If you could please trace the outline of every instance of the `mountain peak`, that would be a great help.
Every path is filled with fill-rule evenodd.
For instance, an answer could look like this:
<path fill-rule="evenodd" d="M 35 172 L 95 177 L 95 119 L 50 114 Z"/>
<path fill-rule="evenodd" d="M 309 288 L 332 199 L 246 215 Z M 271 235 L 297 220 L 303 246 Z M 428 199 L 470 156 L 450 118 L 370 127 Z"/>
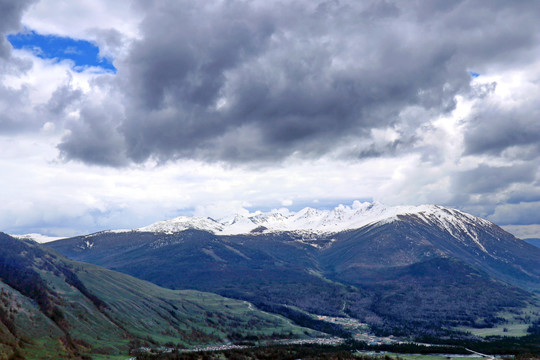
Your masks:
<path fill-rule="evenodd" d="M 258 212 L 251 214 L 235 214 L 217 220 L 207 217 L 196 217 L 182 216 L 169 220 L 162 221 L 134 230 L 141 232 L 154 232 L 173 233 L 191 229 L 207 231 L 219 235 L 227 235 L 246 234 L 258 228 L 264 227 L 266 232 L 295 231 L 307 231 L 325 233 L 335 233 L 341 231 L 361 228 L 366 225 L 381 222 L 385 223 L 398 220 L 398 216 L 407 215 L 416 215 L 422 220 L 428 222 L 437 222 L 448 229 L 459 227 L 458 222 L 463 221 L 486 221 L 457 210 L 435 205 L 403 206 L 388 207 L 378 202 L 366 202 L 354 201 L 351 206 L 341 204 L 330 210 L 326 210 L 307 207 L 297 212 L 291 212 L 285 213 L 273 211 L 264 213 Z"/>
<path fill-rule="evenodd" d="M 170 220 L 161 221 L 141 228 L 136 229 L 136 231 L 145 232 L 160 232 L 171 233 L 183 231 L 189 229 L 203 230 L 218 233 L 222 231 L 224 227 L 224 225 L 208 217 L 195 217 L 181 216 Z"/>

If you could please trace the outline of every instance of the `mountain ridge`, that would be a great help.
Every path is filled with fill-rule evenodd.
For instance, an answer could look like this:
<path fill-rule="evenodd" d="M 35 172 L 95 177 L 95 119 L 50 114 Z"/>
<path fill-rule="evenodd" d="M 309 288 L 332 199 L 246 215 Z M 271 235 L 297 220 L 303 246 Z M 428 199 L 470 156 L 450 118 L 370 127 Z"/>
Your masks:
<path fill-rule="evenodd" d="M 335 316 L 349 316 L 370 324 L 376 329 L 429 333 L 442 326 L 489 326 L 503 323 L 498 312 L 518 313 L 536 301 L 532 291 L 540 291 L 540 250 L 510 234 L 491 222 L 456 210 L 433 205 L 389 208 L 376 204 L 357 203 L 353 206 L 324 211 L 309 208 L 288 216 L 274 214 L 273 224 L 290 219 L 291 223 L 313 226 L 316 230 L 280 230 L 276 227 L 261 228 L 263 221 L 247 223 L 255 229 L 245 233 L 246 226 L 236 225 L 243 231 L 238 234 L 227 234 L 194 228 L 185 227 L 193 218 L 180 218 L 179 227 L 160 226 L 147 227 L 132 231 L 109 231 L 57 241 L 46 244 L 73 259 L 90 262 L 138 277 L 172 289 L 198 289 L 253 302 L 263 309 L 289 315 L 291 306 L 313 314 Z M 246 217 L 232 216 L 227 220 L 230 225 L 245 223 Z M 356 214 L 368 215 L 357 220 L 350 218 Z M 337 223 L 342 231 L 330 231 Z M 411 308 L 410 303 L 419 305 Z M 180 277 L 173 274 L 186 274 Z"/>
<path fill-rule="evenodd" d="M 248 234 L 252 232 L 264 233 L 281 232 L 308 232 L 330 234 L 348 230 L 354 230 L 373 223 L 396 221 L 400 215 L 420 214 L 424 219 L 436 217 L 442 223 L 447 226 L 452 225 L 453 219 L 458 213 L 461 218 L 477 222 L 490 223 L 489 221 L 455 209 L 437 205 L 427 204 L 415 206 L 386 206 L 378 202 L 366 202 L 354 201 L 351 206 L 341 204 L 330 210 L 323 210 L 307 207 L 295 212 L 285 209 L 251 213 L 247 215 L 233 214 L 217 219 L 209 217 L 187 216 L 180 216 L 172 219 L 160 221 L 143 227 L 132 229 L 104 230 L 107 232 L 150 232 L 170 234 L 190 229 L 206 231 L 218 235 L 233 235 Z"/>

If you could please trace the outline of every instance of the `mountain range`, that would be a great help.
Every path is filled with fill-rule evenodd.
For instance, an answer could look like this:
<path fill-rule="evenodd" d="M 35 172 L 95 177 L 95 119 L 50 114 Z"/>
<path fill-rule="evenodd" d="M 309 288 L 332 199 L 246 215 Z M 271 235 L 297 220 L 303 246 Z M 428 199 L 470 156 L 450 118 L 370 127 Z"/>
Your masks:
<path fill-rule="evenodd" d="M 257 310 L 249 303 L 225 298 L 214 294 L 188 290 L 176 291 L 162 288 L 148 282 L 94 265 L 73 261 L 32 241 L 18 239 L 0 232 L 0 341 L 0 359 L 49 359 L 54 358 L 87 359 L 94 356 L 127 355 L 129 350 L 145 346 L 156 346 L 165 344 L 182 347 L 205 344 L 221 344 L 249 339 L 276 339 L 305 337 L 314 333 L 291 324 L 286 319 Z"/>
<path fill-rule="evenodd" d="M 381 204 L 353 202 L 352 206 L 339 206 L 332 210 L 304 209 L 295 213 L 280 211 L 247 215 L 234 215 L 220 219 L 196 217 L 180 217 L 132 230 L 114 230 L 50 242 L 45 245 L 75 260 L 88 262 L 137 277 L 171 289 L 190 289 L 210 292 L 254 303 L 258 308 L 287 316 L 298 324 L 321 330 L 329 328 L 313 320 L 313 316 L 349 317 L 368 324 L 374 332 L 382 334 L 423 335 L 447 335 L 459 329 L 498 327 L 502 330 L 508 322 L 517 321 L 524 326 L 540 316 L 537 294 L 540 289 L 540 249 L 513 236 L 491 222 L 457 210 L 434 205 L 387 207 Z"/>
<path fill-rule="evenodd" d="M 448 228 L 460 226 L 463 219 L 468 218 L 468 222 L 487 222 L 487 221 L 456 210 L 433 205 L 387 207 L 380 203 L 373 203 L 354 201 L 351 207 L 340 205 L 331 210 L 323 210 L 307 207 L 297 212 L 291 212 L 286 209 L 276 210 L 267 213 L 263 213 L 259 211 L 249 215 L 235 214 L 215 220 L 209 217 L 196 217 L 182 216 L 169 220 L 161 221 L 147 226 L 132 230 L 114 230 L 115 233 L 126 232 L 148 232 L 172 234 L 191 229 L 204 231 L 219 235 L 235 235 L 252 233 L 301 232 L 316 233 L 320 234 L 341 232 L 347 230 L 358 229 L 368 224 L 398 220 L 398 216 L 410 214 L 417 214 L 426 218 L 437 217 L 443 226 Z M 458 213 L 460 218 L 455 218 Z"/>

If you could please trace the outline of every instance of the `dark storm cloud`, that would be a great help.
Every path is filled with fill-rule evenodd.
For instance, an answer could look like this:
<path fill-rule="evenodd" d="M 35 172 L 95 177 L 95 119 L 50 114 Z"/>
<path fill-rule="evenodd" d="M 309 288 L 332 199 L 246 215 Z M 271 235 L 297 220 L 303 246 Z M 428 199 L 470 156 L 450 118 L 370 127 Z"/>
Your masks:
<path fill-rule="evenodd" d="M 491 194 L 505 189 L 512 184 L 520 183 L 524 184 L 533 182 L 535 178 L 537 166 L 531 166 L 531 164 L 521 164 L 523 165 L 503 166 L 496 167 L 485 165 L 480 165 L 476 168 L 458 173 L 454 178 L 454 186 L 456 193 L 475 194 Z"/>
<path fill-rule="evenodd" d="M 116 123 L 117 119 L 122 117 L 121 109 L 113 101 L 105 101 L 98 105 L 87 105 L 81 108 L 79 117 L 76 121 L 72 121 L 67 124 L 70 134 L 64 137 L 64 140 L 58 147 L 63 158 L 73 157 L 84 158 L 86 162 L 91 165 L 103 165 L 122 166 L 126 165 L 126 159 L 120 151 L 124 148 L 123 139 L 116 130 Z M 99 147 L 96 147 L 96 143 L 99 143 Z"/>
<path fill-rule="evenodd" d="M 540 202 L 529 202 L 531 203 L 519 204 L 505 204 L 497 207 L 495 211 L 488 219 L 498 224 L 503 225 L 513 224 L 514 225 L 523 225 L 540 224 Z"/>
<path fill-rule="evenodd" d="M 22 0 L 18 1 L 8 0 L 0 0 L 0 58 L 5 59 L 9 57 L 11 52 L 11 46 L 5 37 L 6 34 L 11 31 L 15 31 L 19 30 L 21 26 L 20 22 L 23 11 L 35 0 Z"/>
<path fill-rule="evenodd" d="M 118 87 L 124 94 L 125 117 L 104 121 L 124 141 L 101 142 L 101 125 L 84 126 L 71 133 L 60 146 L 66 158 L 96 163 L 93 152 L 110 154 L 96 162 L 115 166 L 125 163 L 125 153 L 131 161 L 141 162 L 151 157 L 161 160 L 181 158 L 196 158 L 214 161 L 277 161 L 293 153 L 307 156 L 318 156 L 341 145 L 343 140 L 352 138 L 369 139 L 373 128 L 398 127 L 404 129 L 394 144 L 408 144 L 422 121 L 402 117 L 402 113 L 412 106 L 439 114 L 451 111 L 455 105 L 455 94 L 469 93 L 470 69 L 481 72 L 491 66 L 503 68 L 524 63 L 537 48 L 539 8 L 534 1 L 507 2 L 485 1 L 297 1 L 281 2 L 207 1 L 139 2 L 147 15 L 141 26 L 142 39 L 133 42 L 128 56 L 115 62 L 118 69 Z M 360 154 L 395 150 L 395 146 L 378 150 L 369 145 Z M 75 144 L 84 143 L 84 152 Z"/>
<path fill-rule="evenodd" d="M 93 30 L 88 31 L 96 36 L 96 41 L 98 45 L 99 49 L 99 55 L 103 57 L 110 57 L 112 61 L 113 54 L 115 54 L 121 49 L 124 44 L 125 40 L 124 36 L 116 29 L 93 29 Z"/>
<path fill-rule="evenodd" d="M 46 109 L 55 115 L 59 115 L 66 111 L 67 108 L 82 97 L 82 91 L 79 89 L 73 89 L 72 85 L 69 82 L 65 84 L 60 86 L 54 91 L 46 105 Z"/>
<path fill-rule="evenodd" d="M 27 94 L 24 89 L 16 90 L 11 88 L 5 87 L 0 82 L 0 134 L 5 133 L 15 133 L 29 129 L 34 126 L 34 121 L 28 120 L 32 116 L 25 111 L 27 99 Z"/>
<path fill-rule="evenodd" d="M 16 89 L 4 85 L 4 75 L 20 75 L 31 68 L 31 63 L 12 56 L 12 49 L 11 44 L 7 41 L 6 36 L 9 32 L 17 31 L 21 29 L 21 17 L 24 10 L 35 1 L 20 0 L 22 1 L 0 0 L 0 134 L 5 133 L 16 133 L 34 127 L 35 121 L 31 120 L 31 116 L 26 110 L 28 103 L 27 91 L 24 88 Z"/>
<path fill-rule="evenodd" d="M 534 184 L 534 186 L 522 186 L 524 187 L 509 193 L 508 199 L 504 202 L 511 204 L 517 204 L 531 202 L 540 202 L 540 187 L 537 186 L 540 184 Z"/>
<path fill-rule="evenodd" d="M 493 104 L 489 104 L 480 107 L 473 112 L 472 119 L 467 128 L 465 139 L 465 150 L 466 154 L 486 154 L 499 155 L 505 150 L 511 147 L 517 147 L 531 145 L 537 147 L 535 154 L 537 157 L 540 153 L 539 143 L 540 135 L 540 103 L 536 97 L 523 104 L 518 107 L 508 108 L 503 108 Z"/>
<path fill-rule="evenodd" d="M 7 34 L 21 30 L 21 19 L 23 12 L 36 0 L 22 0 L 18 1 L 6 0 L 0 0 L 0 80 L 2 79 L 2 75 L 8 74 L 19 74 L 27 70 L 31 67 L 31 64 L 18 58 L 13 58 L 11 53 L 12 47 L 6 37 Z M 3 86 L 0 82 L 0 92 L 3 88 Z"/>

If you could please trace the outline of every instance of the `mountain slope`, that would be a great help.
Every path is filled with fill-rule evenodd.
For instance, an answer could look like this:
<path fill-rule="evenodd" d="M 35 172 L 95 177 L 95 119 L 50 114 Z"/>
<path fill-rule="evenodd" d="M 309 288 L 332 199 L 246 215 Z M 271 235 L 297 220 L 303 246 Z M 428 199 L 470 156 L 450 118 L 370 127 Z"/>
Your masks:
<path fill-rule="evenodd" d="M 341 206 L 329 211 L 305 209 L 295 214 L 257 214 L 248 218 L 237 216 L 219 221 L 185 217 L 130 231 L 105 232 L 49 243 L 51 247 L 72 258 L 87 261 L 136 276 L 170 288 L 205 290 L 254 302 L 263 308 L 282 313 L 289 313 L 283 306 L 293 306 L 311 313 L 336 316 L 352 316 L 377 328 L 398 331 L 431 333 L 444 326 L 486 326 L 502 322 L 501 311 L 518 312 L 536 301 L 531 291 L 540 290 L 540 250 L 512 236 L 490 222 L 456 210 L 432 205 L 389 208 L 383 206 L 355 203 L 352 208 Z M 232 231 L 233 224 L 243 224 Z"/>
<path fill-rule="evenodd" d="M 409 265 L 436 257 L 446 257 L 458 259 L 471 266 L 488 273 L 496 278 L 517 286 L 532 290 L 540 290 L 540 251 L 529 244 L 515 237 L 493 224 L 484 220 L 474 221 L 470 218 L 460 219 L 461 213 L 454 214 L 454 222 L 445 222 L 438 216 L 429 216 L 424 213 L 399 215 L 397 220 L 389 222 L 384 221 L 369 225 L 357 230 L 344 232 L 334 235 L 336 241 L 329 248 L 321 250 L 321 260 L 325 267 L 333 272 L 339 272 L 346 268 L 379 268 Z"/>
<path fill-rule="evenodd" d="M 127 354 L 128 348 L 137 344 L 171 343 L 185 345 L 217 343 L 240 340 L 245 336 L 264 338 L 298 336 L 304 336 L 304 330 L 293 326 L 283 319 L 256 310 L 249 304 L 228 299 L 212 294 L 189 291 L 174 291 L 93 265 L 71 261 L 32 242 L 19 240 L 0 233 L 0 342 L 0 358 L 6 358 L 17 353 L 32 359 L 58 357 L 80 358 L 83 354 Z"/>
<path fill-rule="evenodd" d="M 540 248 L 540 239 L 538 238 L 526 238 L 528 239 L 524 239 L 524 241 L 528 242 L 528 243 Z"/>

